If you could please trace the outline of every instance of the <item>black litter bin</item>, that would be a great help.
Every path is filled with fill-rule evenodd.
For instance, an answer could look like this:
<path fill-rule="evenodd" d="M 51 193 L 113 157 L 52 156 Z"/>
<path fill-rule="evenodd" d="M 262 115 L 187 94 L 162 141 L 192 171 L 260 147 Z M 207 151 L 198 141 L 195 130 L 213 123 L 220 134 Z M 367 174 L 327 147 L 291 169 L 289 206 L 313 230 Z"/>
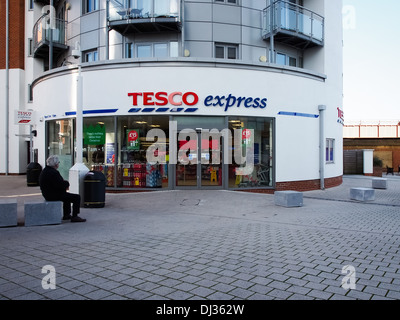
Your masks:
<path fill-rule="evenodd" d="M 105 203 L 105 188 L 106 184 L 105 181 L 105 177 L 103 173 L 99 171 L 89 171 L 84 178 L 84 207 L 95 208 L 100 208 L 104 207 Z"/>
<path fill-rule="evenodd" d="M 42 169 L 42 167 L 39 163 L 35 162 L 31 162 L 27 167 L 27 185 L 28 187 L 39 186 L 39 177 L 41 173 Z"/>

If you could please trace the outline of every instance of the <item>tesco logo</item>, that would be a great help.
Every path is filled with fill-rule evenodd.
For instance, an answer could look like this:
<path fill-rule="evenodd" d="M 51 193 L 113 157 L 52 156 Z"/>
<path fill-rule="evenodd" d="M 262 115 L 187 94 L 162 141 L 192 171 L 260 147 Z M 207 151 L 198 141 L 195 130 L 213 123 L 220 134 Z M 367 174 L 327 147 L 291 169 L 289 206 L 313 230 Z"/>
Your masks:
<path fill-rule="evenodd" d="M 188 92 L 184 93 L 176 91 L 171 93 L 165 92 L 138 92 L 128 93 L 128 96 L 132 98 L 132 102 L 133 106 L 143 105 L 144 106 L 165 106 L 169 104 L 173 106 L 180 106 L 184 105 L 189 106 L 195 106 L 199 101 L 199 96 L 194 92 Z M 252 108 L 257 109 L 255 108 L 263 109 L 267 107 L 268 98 L 237 96 L 231 94 L 228 95 L 215 95 L 217 96 L 210 95 L 205 98 L 203 102 L 205 107 L 221 107 L 226 113 L 230 108 L 237 107 Z"/>
<path fill-rule="evenodd" d="M 197 94 L 193 92 L 188 92 L 184 93 L 180 92 L 173 92 L 169 94 L 166 92 L 143 92 L 137 93 L 128 93 L 128 97 L 132 97 L 134 107 L 141 103 L 145 106 L 154 106 L 152 105 L 160 106 L 164 106 L 168 104 L 168 103 L 175 106 L 180 106 L 183 104 L 188 106 L 192 106 L 198 104 L 199 98 Z"/>

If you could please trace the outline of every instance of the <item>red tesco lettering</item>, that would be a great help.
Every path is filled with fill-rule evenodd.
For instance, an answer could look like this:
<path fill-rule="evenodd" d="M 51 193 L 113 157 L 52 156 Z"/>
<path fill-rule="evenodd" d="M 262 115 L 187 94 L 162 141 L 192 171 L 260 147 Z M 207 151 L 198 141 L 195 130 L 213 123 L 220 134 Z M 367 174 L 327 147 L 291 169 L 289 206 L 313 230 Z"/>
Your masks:
<path fill-rule="evenodd" d="M 132 102 L 133 106 L 138 106 L 139 102 L 139 97 L 141 97 L 142 104 L 145 106 L 154 106 L 152 105 L 160 106 L 164 106 L 168 104 L 168 103 L 174 106 L 180 106 L 183 104 L 188 106 L 192 106 L 198 104 L 199 98 L 197 94 L 193 92 L 188 92 L 184 93 L 180 92 L 173 92 L 169 94 L 166 92 L 135 92 L 133 93 L 128 93 L 128 97 L 132 97 Z"/>

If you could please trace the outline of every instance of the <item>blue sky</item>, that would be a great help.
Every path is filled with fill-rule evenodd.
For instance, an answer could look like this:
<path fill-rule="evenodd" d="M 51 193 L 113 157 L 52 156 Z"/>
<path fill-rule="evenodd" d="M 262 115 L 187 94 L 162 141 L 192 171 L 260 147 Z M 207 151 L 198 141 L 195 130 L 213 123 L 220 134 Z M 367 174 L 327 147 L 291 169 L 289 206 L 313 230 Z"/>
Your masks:
<path fill-rule="evenodd" d="M 344 58 L 343 72 L 344 76 L 344 110 L 345 120 L 400 120 L 400 0 L 343 0 L 344 12 L 344 46 L 343 50 Z"/>

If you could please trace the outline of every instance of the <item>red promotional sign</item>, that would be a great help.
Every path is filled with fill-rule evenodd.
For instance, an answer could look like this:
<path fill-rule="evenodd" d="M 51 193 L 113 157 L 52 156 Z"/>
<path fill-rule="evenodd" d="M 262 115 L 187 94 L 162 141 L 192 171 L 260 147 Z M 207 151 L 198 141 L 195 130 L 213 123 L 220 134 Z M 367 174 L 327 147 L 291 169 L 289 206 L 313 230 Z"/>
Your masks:
<path fill-rule="evenodd" d="M 132 141 L 136 141 L 138 139 L 138 135 L 139 136 L 137 131 L 133 130 L 129 132 L 128 137 L 128 142 Z"/>
<path fill-rule="evenodd" d="M 251 137 L 251 130 L 247 129 L 244 129 L 242 132 L 242 139 L 250 139 Z"/>

